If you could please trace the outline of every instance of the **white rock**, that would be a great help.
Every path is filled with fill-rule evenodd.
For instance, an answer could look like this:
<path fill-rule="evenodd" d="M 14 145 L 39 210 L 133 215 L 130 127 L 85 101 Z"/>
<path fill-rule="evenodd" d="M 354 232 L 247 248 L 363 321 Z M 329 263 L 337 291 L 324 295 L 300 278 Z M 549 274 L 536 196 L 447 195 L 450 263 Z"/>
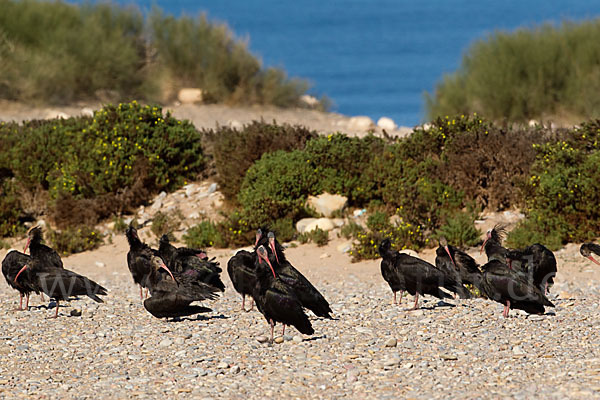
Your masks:
<path fill-rule="evenodd" d="M 298 221 L 297 220 L 296 226 L 296 230 L 301 233 L 304 233 L 306 229 L 306 225 L 307 226 L 317 220 L 317 218 L 305 218 Z"/>
<path fill-rule="evenodd" d="M 310 107 L 314 107 L 318 105 L 319 104 L 319 100 L 316 98 L 312 96 L 305 94 L 301 96 L 300 97 L 300 101 Z"/>
<path fill-rule="evenodd" d="M 385 344 L 386 347 L 396 347 L 397 343 L 397 339 L 393 338 L 389 338 L 391 339 L 386 340 L 384 344 Z"/>
<path fill-rule="evenodd" d="M 375 124 L 371 118 L 367 116 L 356 116 L 351 118 L 348 122 L 348 128 L 352 130 L 367 131 L 374 128 Z"/>
<path fill-rule="evenodd" d="M 327 253 L 322 253 L 324 254 L 321 254 L 319 258 L 322 259 L 328 258 L 332 256 L 331 255 Z"/>
<path fill-rule="evenodd" d="M 366 209 L 355 209 L 353 213 L 354 217 L 358 217 L 366 213 Z"/>
<path fill-rule="evenodd" d="M 395 130 L 399 127 L 397 125 L 391 118 L 385 117 L 380 117 L 377 122 L 377 126 L 382 129 L 384 129 L 388 131 Z"/>
<path fill-rule="evenodd" d="M 305 227 L 304 232 L 310 232 L 319 228 L 325 231 L 329 231 L 335 228 L 333 221 L 327 218 L 320 218 L 310 223 Z"/>
<path fill-rule="evenodd" d="M 153 212 L 156 212 L 160 210 L 162 206 L 162 201 L 160 198 L 156 198 L 150 209 L 152 213 Z"/>
<path fill-rule="evenodd" d="M 167 347 L 171 345 L 172 343 L 173 342 L 169 339 L 163 339 L 159 344 L 160 347 Z"/>
<path fill-rule="evenodd" d="M 89 117 L 93 117 L 94 115 L 94 110 L 88 107 L 85 107 L 81 109 L 81 115 Z"/>
<path fill-rule="evenodd" d="M 338 245 L 336 249 L 337 249 L 337 251 L 342 253 L 346 253 L 350 251 L 352 246 L 351 242 L 346 242 Z"/>
<path fill-rule="evenodd" d="M 199 213 L 198 212 L 194 212 L 190 214 L 186 217 L 189 219 L 199 219 L 200 217 Z"/>
<path fill-rule="evenodd" d="M 309 196 L 307 202 L 308 205 L 313 208 L 321 215 L 325 217 L 330 217 L 334 212 L 342 209 L 346 204 L 348 199 L 344 196 L 326 193 L 323 193 L 317 196 Z"/>
<path fill-rule="evenodd" d="M 217 183 L 213 183 L 209 186 L 208 190 L 208 194 L 212 194 L 212 193 L 216 192 L 217 188 Z"/>
<path fill-rule="evenodd" d="M 238 130 L 242 130 L 244 126 L 243 125 L 240 121 L 234 120 L 229 120 L 227 123 L 227 124 L 231 129 Z"/>
<path fill-rule="evenodd" d="M 300 343 L 304 340 L 303 339 L 301 336 L 295 335 L 294 337 L 293 335 L 292 341 L 296 343 Z"/>
<path fill-rule="evenodd" d="M 96 267 L 101 268 L 107 267 L 106 266 L 106 264 L 102 262 L 96 261 L 95 264 Z"/>
<path fill-rule="evenodd" d="M 529 119 L 528 126 L 530 127 L 534 127 L 538 125 L 538 121 L 537 121 L 533 119 L 531 119 L 530 121 Z"/>
<path fill-rule="evenodd" d="M 185 190 L 185 194 L 187 197 L 191 197 L 192 195 L 198 191 L 198 186 L 194 184 L 192 184 L 184 186 Z"/>
<path fill-rule="evenodd" d="M 203 93 L 202 89 L 196 88 L 182 88 L 178 93 L 178 100 L 183 104 L 191 104 L 199 102 L 202 102 L 203 98 Z"/>

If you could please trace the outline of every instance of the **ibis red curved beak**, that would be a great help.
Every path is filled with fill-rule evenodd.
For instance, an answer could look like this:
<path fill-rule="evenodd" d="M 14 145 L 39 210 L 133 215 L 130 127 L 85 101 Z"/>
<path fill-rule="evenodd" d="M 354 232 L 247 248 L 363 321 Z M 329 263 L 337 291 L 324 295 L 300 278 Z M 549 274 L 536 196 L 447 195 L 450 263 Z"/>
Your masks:
<path fill-rule="evenodd" d="M 483 252 L 485 245 L 489 239 L 489 237 L 486 237 L 486 238 L 483 243 L 480 249 L 480 255 Z"/>
<path fill-rule="evenodd" d="M 26 253 L 28 247 L 29 247 L 31 240 L 31 238 L 28 238 L 25 246 L 23 252 Z"/>
<path fill-rule="evenodd" d="M 160 268 L 162 268 L 166 270 L 172 278 L 175 283 L 177 283 L 177 282 L 174 277 L 173 275 L 167 266 L 163 263 L 161 263 L 160 266 Z"/>
<path fill-rule="evenodd" d="M 22 285 L 18 284 L 17 280 L 20 275 L 28 266 L 26 263 L 19 271 L 15 277 L 13 281 L 16 284 L 20 286 Z"/>
<path fill-rule="evenodd" d="M 259 228 L 259 230 L 257 230 L 256 234 L 255 243 L 255 247 L 256 247 L 258 243 L 262 236 L 262 232 Z"/>
<path fill-rule="evenodd" d="M 593 262 L 599 265 L 600 265 L 600 262 L 594 258 L 592 257 L 594 256 L 589 255 L 591 256 L 586 257 L 588 258 Z"/>
<path fill-rule="evenodd" d="M 451 260 L 456 270 L 458 271 L 459 269 L 456 264 L 449 250 L 448 246 L 444 246 L 444 248 Z"/>
<path fill-rule="evenodd" d="M 278 257 L 275 244 L 275 239 L 274 237 L 270 237 L 269 240 L 269 245 L 271 249 L 275 255 L 278 265 L 280 263 L 278 259 Z"/>
<path fill-rule="evenodd" d="M 276 278 L 276 274 L 268 258 L 267 253 L 263 246 L 261 246 L 257 249 L 257 253 L 260 259 L 266 261 L 270 268 L 272 272 L 274 277 Z"/>

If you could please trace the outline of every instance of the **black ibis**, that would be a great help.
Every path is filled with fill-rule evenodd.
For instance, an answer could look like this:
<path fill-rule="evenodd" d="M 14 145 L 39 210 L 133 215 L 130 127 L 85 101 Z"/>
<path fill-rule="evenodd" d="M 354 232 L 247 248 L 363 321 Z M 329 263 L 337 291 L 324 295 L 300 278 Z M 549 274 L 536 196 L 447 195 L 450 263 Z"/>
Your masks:
<path fill-rule="evenodd" d="M 276 239 L 273 232 L 268 232 L 267 237 L 268 244 L 270 251 L 267 251 L 272 265 L 279 278 L 291 287 L 295 291 L 298 298 L 301 302 L 302 306 L 312 311 L 316 316 L 325 318 L 332 319 L 331 315 L 332 311 L 329 304 L 325 298 L 308 279 L 287 260 L 282 247 Z"/>
<path fill-rule="evenodd" d="M 47 246 L 42 243 L 43 237 L 42 229 L 39 225 L 29 229 L 27 242 L 23 250 L 24 254 L 29 247 L 30 251 L 30 255 L 35 258 L 43 261 L 44 265 L 51 266 L 58 268 L 63 268 L 63 263 L 61 258 L 55 250 Z"/>
<path fill-rule="evenodd" d="M 271 343 L 273 339 L 275 323 L 279 322 L 284 325 L 292 325 L 300 332 L 304 334 L 310 335 L 314 334 L 314 330 L 308 317 L 304 312 L 301 301 L 296 295 L 295 291 L 291 288 L 278 277 L 270 261 L 266 250 L 262 245 L 257 248 L 257 262 L 256 274 L 257 280 L 252 295 L 259 311 L 260 311 L 271 326 Z"/>
<path fill-rule="evenodd" d="M 256 266 L 257 256 L 256 251 L 250 252 L 246 250 L 240 250 L 228 261 L 227 266 L 228 274 L 234 288 L 242 297 L 242 311 L 249 311 L 252 309 L 252 302 L 251 305 L 250 310 L 245 310 L 245 299 L 247 295 L 251 296 L 256 282 Z M 254 246 L 257 247 L 259 241 L 262 237 L 262 230 L 258 229 L 256 233 L 256 237 Z"/>
<path fill-rule="evenodd" d="M 498 260 L 503 263 L 506 259 L 506 253 L 508 250 L 502 246 L 502 242 L 504 238 L 506 231 L 504 225 L 497 224 L 491 229 L 486 232 L 486 237 L 481 247 L 480 251 L 481 253 L 484 249 L 486 254 L 489 261 L 494 259 Z"/>
<path fill-rule="evenodd" d="M 2 272 L 9 286 L 20 292 L 20 301 L 18 311 L 24 310 L 22 307 L 23 296 L 26 295 L 26 305 L 25 310 L 29 309 L 28 308 L 30 292 L 39 292 L 31 283 L 22 278 L 18 281 L 15 280 L 18 273 L 23 267 L 31 262 L 31 257 L 28 255 L 15 250 L 8 253 L 2 262 Z"/>
<path fill-rule="evenodd" d="M 482 266 L 481 282 L 480 286 L 487 298 L 498 302 L 504 305 L 503 317 L 508 317 L 509 309 L 520 309 L 532 314 L 543 314 L 545 311 L 545 306 L 554 307 L 539 288 L 529 281 L 519 272 L 509 268 L 507 264 L 495 259 L 494 259 Z"/>
<path fill-rule="evenodd" d="M 554 278 L 557 272 L 557 264 L 556 259 L 552 251 L 540 244 L 534 244 L 522 250 L 509 250 L 506 254 L 509 268 L 518 270 L 525 274 L 543 293 L 547 295 L 551 286 L 554 284 Z"/>
<path fill-rule="evenodd" d="M 600 262 L 593 257 L 592 254 L 593 253 L 599 256 L 600 256 L 600 245 L 593 243 L 585 243 L 581 245 L 580 250 L 581 255 L 589 259 L 593 262 L 600 265 Z"/>
<path fill-rule="evenodd" d="M 146 298 L 148 293 L 148 277 L 153 268 L 151 258 L 159 255 L 157 250 L 151 248 L 139 238 L 137 231 L 134 227 L 130 226 L 125 232 L 130 248 L 129 252 L 127 254 L 127 263 L 134 282 L 140 286 L 140 299 L 144 299 L 143 288 L 146 288 Z"/>
<path fill-rule="evenodd" d="M 219 263 L 213 260 L 209 260 L 205 252 L 201 250 L 182 247 L 178 248 L 170 244 L 167 234 L 160 237 L 158 253 L 165 262 L 171 271 L 192 276 L 201 281 L 217 288 L 222 291 L 226 289 L 220 278 L 220 274 L 223 270 L 219 267 Z"/>
<path fill-rule="evenodd" d="M 148 276 L 148 285 L 150 289 L 151 297 L 147 298 L 143 303 L 146 310 L 156 318 L 173 318 L 187 316 L 210 310 L 208 308 L 196 305 L 191 305 L 191 302 L 217 298 L 218 288 L 204 283 L 185 274 L 177 275 L 177 279 L 159 256 L 153 256 L 150 258 L 151 270 Z M 168 274 L 160 274 L 161 268 Z"/>
<path fill-rule="evenodd" d="M 426 261 L 391 249 L 391 240 L 387 238 L 382 241 L 378 248 L 379 252 L 382 257 L 381 270 L 384 279 L 390 286 L 394 294 L 394 302 L 396 291 L 407 292 L 416 297 L 413 310 L 417 308 L 419 294 L 420 295 L 428 294 L 441 299 L 446 298 L 452 298 L 449 294 L 440 289 L 443 288 L 457 294 L 462 298 L 469 298 L 470 295 L 467 289 L 451 275 L 445 273 Z"/>
<path fill-rule="evenodd" d="M 106 289 L 100 285 L 84 276 L 78 274 L 72 271 L 47 264 L 44 259 L 39 259 L 32 257 L 29 263 L 23 266 L 16 275 L 14 282 L 19 282 L 18 279 L 21 274 L 25 273 L 26 279 L 36 290 L 46 293 L 50 298 L 54 298 L 56 302 L 56 311 L 53 318 L 58 317 L 59 301 L 66 300 L 73 296 L 85 295 L 97 302 L 103 303 L 103 300 L 98 296 L 107 294 Z"/>
<path fill-rule="evenodd" d="M 448 245 L 446 238 L 442 236 L 439 239 L 439 246 L 436 250 L 435 266 L 448 274 L 454 276 L 456 280 L 463 284 L 470 284 L 476 286 L 476 280 L 475 276 L 480 273 L 479 267 L 475 260 L 466 253 L 453 246 Z"/>

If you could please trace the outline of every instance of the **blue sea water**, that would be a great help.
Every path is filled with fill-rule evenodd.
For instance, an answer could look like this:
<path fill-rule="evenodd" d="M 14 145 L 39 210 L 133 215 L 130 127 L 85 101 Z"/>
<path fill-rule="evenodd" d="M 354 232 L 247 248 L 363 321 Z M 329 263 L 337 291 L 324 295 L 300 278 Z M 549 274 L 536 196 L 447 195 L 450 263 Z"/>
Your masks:
<path fill-rule="evenodd" d="M 205 12 L 209 19 L 226 23 L 238 38 L 248 38 L 250 50 L 262 59 L 264 65 L 284 68 L 289 75 L 308 79 L 312 83 L 311 94 L 326 95 L 335 102 L 333 110 L 348 115 L 367 115 L 376 120 L 382 116 L 392 117 L 399 125 L 412 126 L 424 121 L 424 92 L 433 93 L 435 85 L 445 74 L 456 70 L 470 44 L 498 30 L 511 31 L 521 27 L 533 27 L 545 23 L 559 24 L 563 21 L 577 21 L 600 17 L 600 0 L 423 0 L 419 1 L 399 0 L 178 0 L 120 0 L 112 2 L 120 4 L 135 4 L 146 13 L 154 4 L 169 14 L 195 16 Z"/>

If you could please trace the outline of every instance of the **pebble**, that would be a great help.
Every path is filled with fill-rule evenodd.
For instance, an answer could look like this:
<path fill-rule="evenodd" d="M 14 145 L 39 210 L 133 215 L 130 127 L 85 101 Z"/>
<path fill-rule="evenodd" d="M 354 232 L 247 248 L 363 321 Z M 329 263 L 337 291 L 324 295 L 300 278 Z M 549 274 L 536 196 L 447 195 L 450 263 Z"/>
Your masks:
<path fill-rule="evenodd" d="M 77 317 L 82 315 L 82 310 L 80 309 L 73 309 L 70 311 L 70 315 L 73 316 Z"/>
<path fill-rule="evenodd" d="M 230 373 L 234 374 L 238 374 L 240 371 L 241 370 L 239 366 L 235 365 L 230 368 Z"/>
<path fill-rule="evenodd" d="M 391 338 L 385 341 L 385 346 L 388 347 L 396 347 L 397 343 L 397 339 L 393 338 Z"/>
<path fill-rule="evenodd" d="M 284 338 L 280 336 L 275 338 L 274 337 L 274 342 L 278 344 L 280 344 L 284 342 Z"/>
<path fill-rule="evenodd" d="M 168 339 L 163 339 L 159 344 L 160 347 L 168 347 L 172 345 L 172 340 Z"/>
<path fill-rule="evenodd" d="M 267 336 L 260 336 L 256 337 L 256 340 L 260 343 L 265 343 L 270 340 L 269 339 Z"/>
<path fill-rule="evenodd" d="M 293 335 L 292 341 L 295 343 L 301 343 L 303 342 L 303 338 L 301 336 L 295 335 L 294 337 Z"/>

